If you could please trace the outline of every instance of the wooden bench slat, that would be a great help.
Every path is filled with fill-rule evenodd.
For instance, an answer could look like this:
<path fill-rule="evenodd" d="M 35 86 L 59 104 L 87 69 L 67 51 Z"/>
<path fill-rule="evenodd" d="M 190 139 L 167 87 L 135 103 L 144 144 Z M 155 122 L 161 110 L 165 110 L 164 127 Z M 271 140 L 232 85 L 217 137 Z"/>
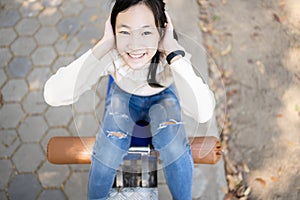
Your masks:
<path fill-rule="evenodd" d="M 78 137 L 53 137 L 49 140 L 47 148 L 47 157 L 48 161 L 54 164 L 90 164 L 91 161 L 90 158 L 95 140 L 95 137 Z M 205 136 L 201 137 L 188 138 L 190 142 L 194 163 L 197 164 L 215 164 L 220 160 L 222 153 L 221 143 L 220 143 L 219 139 L 213 136 Z"/>

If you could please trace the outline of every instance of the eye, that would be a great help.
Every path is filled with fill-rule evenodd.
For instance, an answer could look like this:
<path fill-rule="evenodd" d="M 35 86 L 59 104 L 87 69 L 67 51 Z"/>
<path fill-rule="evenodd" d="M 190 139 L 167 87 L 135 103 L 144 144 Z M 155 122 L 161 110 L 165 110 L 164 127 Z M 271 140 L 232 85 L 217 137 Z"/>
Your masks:
<path fill-rule="evenodd" d="M 119 33 L 124 35 L 128 35 L 131 34 L 127 31 L 119 31 Z"/>
<path fill-rule="evenodd" d="M 149 31 L 145 31 L 144 33 L 143 31 L 143 35 L 148 36 L 146 35 L 151 35 L 153 33 Z"/>

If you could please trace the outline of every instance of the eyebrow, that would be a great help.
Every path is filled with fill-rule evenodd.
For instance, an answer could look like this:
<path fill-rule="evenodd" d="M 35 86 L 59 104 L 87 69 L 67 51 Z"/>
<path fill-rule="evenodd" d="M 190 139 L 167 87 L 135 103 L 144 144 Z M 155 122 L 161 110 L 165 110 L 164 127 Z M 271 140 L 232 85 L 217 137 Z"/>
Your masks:
<path fill-rule="evenodd" d="M 121 24 L 117 27 L 120 28 L 126 28 L 131 29 L 131 27 L 125 24 Z M 149 28 L 152 26 L 148 25 L 145 25 L 140 28 Z"/>

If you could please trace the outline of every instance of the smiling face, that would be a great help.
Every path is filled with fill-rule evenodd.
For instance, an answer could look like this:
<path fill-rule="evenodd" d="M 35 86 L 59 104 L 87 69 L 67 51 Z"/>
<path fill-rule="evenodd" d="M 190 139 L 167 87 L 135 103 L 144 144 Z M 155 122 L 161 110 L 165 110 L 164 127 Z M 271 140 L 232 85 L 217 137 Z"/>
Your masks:
<path fill-rule="evenodd" d="M 117 49 L 119 53 L 127 65 L 128 65 L 133 69 L 142 69 L 145 65 L 150 64 L 152 58 L 155 54 L 157 50 L 160 38 L 159 33 L 156 27 L 154 16 L 152 12 L 146 5 L 142 4 L 137 4 L 118 14 L 116 20 L 115 30 L 116 36 L 116 43 Z"/>

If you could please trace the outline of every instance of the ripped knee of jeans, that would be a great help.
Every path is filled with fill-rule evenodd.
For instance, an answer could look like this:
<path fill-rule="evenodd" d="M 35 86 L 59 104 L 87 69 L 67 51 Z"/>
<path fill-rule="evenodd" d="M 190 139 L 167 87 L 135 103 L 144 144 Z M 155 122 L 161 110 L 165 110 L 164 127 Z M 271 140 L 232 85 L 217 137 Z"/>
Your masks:
<path fill-rule="evenodd" d="M 119 131 L 107 131 L 108 134 L 107 137 L 115 137 L 121 139 L 128 137 L 127 136 L 127 134 Z"/>
<path fill-rule="evenodd" d="M 111 115 L 115 117 L 119 117 L 127 120 L 129 119 L 129 116 L 126 114 L 121 113 L 117 112 L 110 112 L 109 115 Z"/>
<path fill-rule="evenodd" d="M 185 124 L 181 121 L 177 121 L 173 119 L 168 120 L 170 121 L 166 121 L 159 124 L 158 130 L 161 129 L 165 128 L 170 125 L 172 125 Z"/>

